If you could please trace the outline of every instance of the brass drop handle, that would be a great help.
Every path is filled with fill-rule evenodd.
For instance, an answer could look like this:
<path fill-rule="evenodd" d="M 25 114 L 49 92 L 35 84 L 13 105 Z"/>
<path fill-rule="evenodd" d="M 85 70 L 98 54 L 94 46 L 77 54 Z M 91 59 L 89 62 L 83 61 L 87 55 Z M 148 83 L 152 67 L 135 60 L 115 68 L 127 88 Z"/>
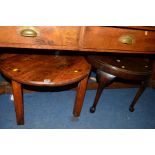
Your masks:
<path fill-rule="evenodd" d="M 28 37 L 37 37 L 37 31 L 33 29 L 29 28 L 24 28 L 26 29 L 22 29 L 20 32 L 21 36 Z"/>
<path fill-rule="evenodd" d="M 134 42 L 134 38 L 132 36 L 126 35 L 124 35 L 120 37 L 119 40 L 121 43 L 126 44 L 133 44 Z"/>

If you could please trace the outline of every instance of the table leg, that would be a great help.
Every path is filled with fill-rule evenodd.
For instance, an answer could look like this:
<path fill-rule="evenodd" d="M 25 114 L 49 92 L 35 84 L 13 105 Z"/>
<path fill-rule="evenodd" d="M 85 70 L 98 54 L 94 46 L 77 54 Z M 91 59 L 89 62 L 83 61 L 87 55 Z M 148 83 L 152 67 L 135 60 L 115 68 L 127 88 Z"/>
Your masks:
<path fill-rule="evenodd" d="M 16 120 L 18 125 L 23 125 L 24 123 L 24 113 L 23 98 L 22 89 L 21 84 L 15 81 L 12 81 L 12 90 L 14 98 L 14 103 L 16 115 Z"/>
<path fill-rule="evenodd" d="M 82 109 L 84 99 L 87 87 L 88 77 L 87 75 L 86 77 L 79 82 L 77 90 L 76 98 L 73 111 L 73 115 L 76 117 L 79 117 Z"/>

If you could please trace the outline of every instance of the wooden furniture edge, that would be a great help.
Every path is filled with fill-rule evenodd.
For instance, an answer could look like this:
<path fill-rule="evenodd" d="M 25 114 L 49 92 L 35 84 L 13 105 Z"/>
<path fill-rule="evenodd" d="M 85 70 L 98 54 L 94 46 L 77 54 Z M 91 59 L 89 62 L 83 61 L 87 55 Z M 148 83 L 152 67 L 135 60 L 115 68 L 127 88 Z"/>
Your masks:
<path fill-rule="evenodd" d="M 108 89 L 112 89 L 127 88 L 137 88 L 138 86 L 139 85 L 131 84 L 124 83 L 118 82 L 116 82 L 114 83 L 108 87 L 106 88 Z M 12 93 L 11 87 L 9 83 L 4 81 L 5 82 L 1 82 L 0 85 L 0 94 L 11 93 Z M 92 83 L 88 83 L 87 90 L 96 90 L 98 85 L 97 82 L 90 82 Z M 149 83 L 149 87 L 154 88 L 155 88 L 155 80 L 153 80 Z M 32 91 L 31 89 L 31 91 L 27 89 L 23 89 L 25 90 L 22 92 L 27 93 L 35 92 L 37 91 Z M 76 88 L 71 89 L 74 90 L 76 90 Z"/>

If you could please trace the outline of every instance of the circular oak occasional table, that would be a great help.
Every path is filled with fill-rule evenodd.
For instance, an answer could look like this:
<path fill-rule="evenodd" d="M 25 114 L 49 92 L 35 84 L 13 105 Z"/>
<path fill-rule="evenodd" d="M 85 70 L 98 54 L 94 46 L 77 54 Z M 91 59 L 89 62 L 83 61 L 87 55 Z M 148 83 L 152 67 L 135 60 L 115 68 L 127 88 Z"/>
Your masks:
<path fill-rule="evenodd" d="M 120 56 L 110 55 L 105 56 L 101 55 L 99 56 L 95 55 L 91 55 L 86 57 L 87 61 L 95 68 L 97 69 L 97 74 L 98 86 L 97 91 L 93 105 L 90 109 L 90 112 L 93 113 L 95 112 L 98 101 L 102 93 L 103 89 L 115 81 L 115 79 L 119 78 L 119 79 L 135 81 L 140 82 L 140 86 L 130 106 L 129 110 L 132 112 L 134 111 L 134 107 L 137 102 L 137 101 L 142 94 L 148 84 L 150 77 L 152 73 L 152 63 L 149 59 L 125 56 Z"/>
<path fill-rule="evenodd" d="M 86 90 L 88 78 L 90 72 L 90 68 L 91 68 L 89 64 L 85 59 L 84 57 L 80 56 L 68 56 L 62 55 L 64 56 L 58 55 L 46 55 L 40 54 L 42 55 L 32 54 L 14 54 L 11 56 L 8 54 L 4 54 L 1 56 L 0 67 L 2 74 L 11 80 L 12 86 L 12 90 L 14 98 L 14 103 L 16 115 L 16 120 L 18 125 L 23 124 L 24 124 L 24 108 L 23 103 L 22 84 L 37 86 L 48 86 L 52 87 L 63 86 L 74 83 L 78 82 L 78 84 L 75 102 L 73 110 L 73 115 L 76 117 L 80 116 L 80 114 L 82 107 Z"/>

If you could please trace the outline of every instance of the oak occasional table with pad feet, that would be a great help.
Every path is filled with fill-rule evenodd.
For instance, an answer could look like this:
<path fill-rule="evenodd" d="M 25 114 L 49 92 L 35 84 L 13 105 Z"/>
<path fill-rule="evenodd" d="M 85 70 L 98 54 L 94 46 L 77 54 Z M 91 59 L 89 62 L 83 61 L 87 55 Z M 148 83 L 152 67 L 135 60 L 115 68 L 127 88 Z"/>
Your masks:
<path fill-rule="evenodd" d="M 109 55 L 98 55 L 100 56 L 94 55 L 90 55 L 86 57 L 88 61 L 93 67 L 97 69 L 98 88 L 97 91 L 93 106 L 90 108 L 90 112 L 93 113 L 95 112 L 98 101 L 104 88 L 106 87 L 115 81 L 117 78 L 125 80 L 134 81 L 140 82 L 140 86 L 130 106 L 129 110 L 132 112 L 134 111 L 134 107 L 137 102 L 137 101 L 145 89 L 148 84 L 150 77 L 152 73 L 152 63 L 149 59 L 145 58 L 134 57 L 113 55 L 107 56 Z"/>

